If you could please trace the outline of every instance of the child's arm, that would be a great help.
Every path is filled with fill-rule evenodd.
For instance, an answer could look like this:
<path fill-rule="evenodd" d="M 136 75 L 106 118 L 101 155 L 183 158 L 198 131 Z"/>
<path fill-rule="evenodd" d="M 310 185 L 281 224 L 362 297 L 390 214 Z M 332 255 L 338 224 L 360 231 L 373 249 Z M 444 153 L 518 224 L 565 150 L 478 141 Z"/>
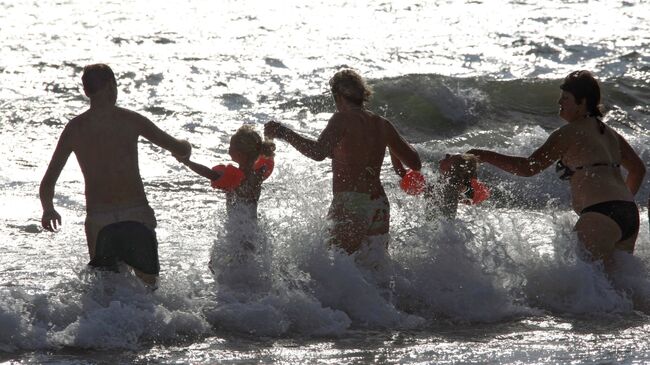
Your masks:
<path fill-rule="evenodd" d="M 188 159 L 177 159 L 182 163 L 188 167 L 193 171 L 199 175 L 211 180 L 217 180 L 222 177 L 222 173 L 213 170 L 201 164 L 192 161 Z"/>

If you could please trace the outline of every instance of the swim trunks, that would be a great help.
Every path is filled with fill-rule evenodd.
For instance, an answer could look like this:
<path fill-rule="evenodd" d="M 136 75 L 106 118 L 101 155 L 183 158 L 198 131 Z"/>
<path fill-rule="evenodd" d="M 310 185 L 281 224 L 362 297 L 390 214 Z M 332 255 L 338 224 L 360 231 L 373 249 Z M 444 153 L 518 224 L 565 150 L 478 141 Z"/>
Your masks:
<path fill-rule="evenodd" d="M 385 234 L 389 232 L 390 214 L 390 208 L 388 200 L 386 196 L 382 195 L 374 197 L 367 193 L 349 192 L 338 192 L 334 194 L 329 213 L 330 218 L 334 218 L 334 224 L 353 224 L 358 225 L 367 236 Z"/>
<path fill-rule="evenodd" d="M 617 200 L 598 203 L 585 208 L 581 211 L 581 215 L 588 212 L 593 212 L 605 215 L 617 223 L 621 231 L 621 237 L 619 242 L 626 240 L 638 234 L 640 224 L 638 208 L 635 202 L 629 201 L 620 201 Z"/>
<path fill-rule="evenodd" d="M 110 224 L 101 229 L 98 235 L 96 245 L 95 257 L 90 261 L 89 265 L 99 268 L 106 269 L 118 272 L 118 262 L 120 261 L 146 274 L 158 275 L 159 271 L 159 265 L 157 248 L 158 244 L 156 237 L 155 232 L 144 225 L 143 223 L 131 221 L 123 221 Z"/>
<path fill-rule="evenodd" d="M 121 222 L 138 222 L 142 224 L 152 232 L 155 230 L 157 223 L 154 213 L 146 201 L 140 201 L 102 207 L 88 211 L 85 223 L 85 228 L 89 250 L 91 253 L 91 258 L 94 258 L 96 251 L 96 244 L 99 233 L 103 228 L 111 224 Z"/>

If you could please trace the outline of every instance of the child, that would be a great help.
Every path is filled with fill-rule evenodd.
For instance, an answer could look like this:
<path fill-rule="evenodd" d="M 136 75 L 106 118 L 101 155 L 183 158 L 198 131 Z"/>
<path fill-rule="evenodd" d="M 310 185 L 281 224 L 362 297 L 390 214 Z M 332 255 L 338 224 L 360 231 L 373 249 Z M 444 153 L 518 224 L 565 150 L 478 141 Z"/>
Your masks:
<path fill-rule="evenodd" d="M 211 271 L 215 273 L 213 263 L 222 268 L 234 262 L 240 264 L 249 259 L 250 253 L 257 252 L 263 241 L 257 225 L 257 207 L 260 196 L 262 183 L 270 174 L 273 167 L 272 158 L 274 154 L 275 146 L 272 141 L 264 141 L 251 125 L 243 125 L 231 138 L 228 152 L 233 161 L 237 163 L 239 167 L 219 165 L 211 168 L 192 161 L 188 158 L 176 158 L 196 173 L 210 180 L 213 187 L 226 191 L 226 209 L 227 217 L 225 242 L 216 242 L 222 245 L 227 245 L 219 255 L 214 254 L 217 247 L 213 248 L 209 265 Z M 223 269 L 218 276 L 224 276 Z"/>
<path fill-rule="evenodd" d="M 468 204 L 477 204 L 489 197 L 489 192 L 485 186 L 477 180 L 477 174 L 478 160 L 475 156 L 468 154 L 456 154 L 454 155 L 446 154 L 444 158 L 439 161 L 438 169 L 441 175 L 437 184 L 427 184 L 424 188 L 424 196 L 428 202 L 426 208 L 426 218 L 429 220 L 435 219 L 439 213 L 446 218 L 455 218 L 459 201 Z M 403 178 L 407 173 L 399 160 L 391 155 L 391 160 L 395 172 Z"/>
<path fill-rule="evenodd" d="M 246 210 L 252 220 L 257 220 L 257 205 L 260 195 L 262 182 L 271 174 L 272 164 L 261 164 L 262 159 L 270 160 L 274 155 L 275 145 L 272 141 L 263 141 L 260 135 L 255 131 L 251 125 L 243 125 L 231 138 L 228 152 L 233 161 L 239 165 L 238 169 L 231 166 L 218 165 L 211 169 L 206 166 L 192 161 L 188 159 L 178 158 L 178 160 L 200 175 L 212 181 L 213 188 L 219 188 L 226 191 L 227 212 L 229 217 L 239 210 Z"/>
<path fill-rule="evenodd" d="M 476 181 L 477 175 L 478 160 L 475 156 L 468 154 L 458 154 L 452 155 L 446 154 L 444 159 L 439 161 L 439 169 L 442 179 L 442 187 L 436 192 L 434 187 L 429 185 L 425 193 L 425 198 L 434 199 L 438 194 L 440 203 L 438 208 L 442 215 L 448 218 L 454 218 L 456 215 L 458 203 L 472 204 L 477 202 L 477 191 L 475 191 L 476 185 L 472 182 Z M 427 209 L 427 218 L 432 220 L 433 209 Z"/>

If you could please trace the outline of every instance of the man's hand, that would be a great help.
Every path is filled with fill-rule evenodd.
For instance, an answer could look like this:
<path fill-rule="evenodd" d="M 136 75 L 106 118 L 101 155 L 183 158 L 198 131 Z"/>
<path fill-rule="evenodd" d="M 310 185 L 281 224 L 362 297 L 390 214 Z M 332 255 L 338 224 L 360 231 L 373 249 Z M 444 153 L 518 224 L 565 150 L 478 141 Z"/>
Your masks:
<path fill-rule="evenodd" d="M 43 228 L 49 231 L 54 232 L 58 229 L 61 224 L 61 217 L 57 211 L 53 209 L 44 211 L 42 216 L 41 223 Z"/>
<path fill-rule="evenodd" d="M 268 121 L 264 126 L 264 135 L 265 137 L 270 139 L 277 138 L 283 138 L 283 131 L 284 127 L 279 123 L 274 121 Z"/>
<path fill-rule="evenodd" d="M 186 147 L 187 151 L 185 154 L 181 155 L 172 155 L 178 160 L 189 160 L 190 157 L 192 152 L 192 147 L 190 143 L 186 140 L 181 140 L 181 143 Z"/>

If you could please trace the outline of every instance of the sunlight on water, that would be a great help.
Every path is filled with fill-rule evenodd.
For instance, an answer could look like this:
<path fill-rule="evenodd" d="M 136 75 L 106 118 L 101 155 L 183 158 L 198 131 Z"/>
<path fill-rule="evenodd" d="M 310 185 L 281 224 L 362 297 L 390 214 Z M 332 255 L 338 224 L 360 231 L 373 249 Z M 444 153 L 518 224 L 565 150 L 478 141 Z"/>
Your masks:
<path fill-rule="evenodd" d="M 118 105 L 140 112 L 172 135 L 192 141 L 194 159 L 209 166 L 230 162 L 227 152 L 230 135 L 245 122 L 261 131 L 266 120 L 279 120 L 304 135 L 316 138 L 335 109 L 327 81 L 341 66 L 358 68 L 375 91 L 369 108 L 391 119 L 422 156 L 426 178 L 437 180 L 436 163 L 443 155 L 481 146 L 516 155 L 530 154 L 561 122 L 557 116 L 558 80 L 574 69 L 592 69 L 603 82 L 606 122 L 621 133 L 646 162 L 648 158 L 650 55 L 650 9 L 644 0 L 619 2 L 519 1 L 370 1 L 286 2 L 193 0 L 188 2 L 110 1 L 106 3 L 52 0 L 36 2 L 0 1 L 0 52 L 0 153 L 6 160 L 0 167 L 0 243 L 0 358 L 33 363 L 93 361 L 111 363 L 166 362 L 191 363 L 291 362 L 296 363 L 502 363 L 647 362 L 650 300 L 650 258 L 646 183 L 636 197 L 641 208 L 641 229 L 634 256 L 621 255 L 622 270 L 611 279 L 584 257 L 571 230 L 576 218 L 569 205 L 569 188 L 550 171 L 525 180 L 483 166 L 478 174 L 491 188 L 492 198 L 480 206 L 461 206 L 456 220 L 425 220 L 425 201 L 402 193 L 387 160 L 381 172 L 391 204 L 391 254 L 394 273 L 391 297 L 347 256 L 327 249 L 325 220 L 331 197 L 330 163 L 309 161 L 283 142 L 277 142 L 276 169 L 261 191 L 259 228 L 244 227 L 225 220 L 225 196 L 158 148 L 143 140 L 139 147 L 140 166 L 148 198 L 157 215 L 161 276 L 160 288 L 152 294 L 128 273 L 95 275 L 86 268 L 88 257 L 84 233 L 85 206 L 82 175 L 73 155 L 57 182 L 55 202 L 64 224 L 56 234 L 41 231 L 38 186 L 59 136 L 67 121 L 87 108 L 80 79 L 84 64 L 109 62 L 118 78 Z M 256 256 L 241 251 L 240 234 L 255 242 Z M 208 269 L 208 260 L 219 263 L 214 275 Z"/>

